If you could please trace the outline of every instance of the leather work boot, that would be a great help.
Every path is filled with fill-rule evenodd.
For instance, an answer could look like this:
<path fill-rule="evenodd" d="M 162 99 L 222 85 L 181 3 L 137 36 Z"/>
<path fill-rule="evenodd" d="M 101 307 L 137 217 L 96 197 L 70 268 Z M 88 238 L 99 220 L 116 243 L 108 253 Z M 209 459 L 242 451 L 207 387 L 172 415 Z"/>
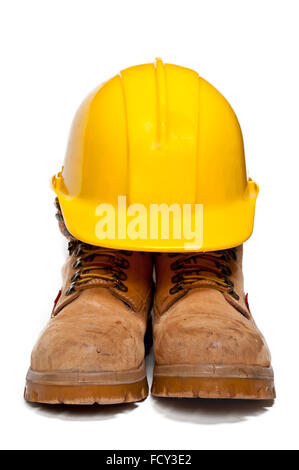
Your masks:
<path fill-rule="evenodd" d="M 77 404 L 108 404 L 140 401 L 147 397 L 148 390 L 144 359 L 145 352 L 144 341 L 152 295 L 152 255 L 107 249 L 84 244 L 70 237 L 64 225 L 61 214 L 59 214 L 61 229 L 69 239 L 69 256 L 63 268 L 63 286 L 55 303 L 50 321 L 40 337 L 32 352 L 30 368 L 27 375 L 25 393 L 25 399 L 31 402 Z"/>
<path fill-rule="evenodd" d="M 221 251 L 201 253 L 165 254 L 155 255 L 157 285 L 154 303 L 154 351 L 156 360 L 152 390 L 153 395 L 163 397 L 193 397 L 216 398 L 257 399 L 275 399 L 274 381 L 270 353 L 265 341 L 253 319 L 243 289 L 242 258 L 242 246 Z"/>

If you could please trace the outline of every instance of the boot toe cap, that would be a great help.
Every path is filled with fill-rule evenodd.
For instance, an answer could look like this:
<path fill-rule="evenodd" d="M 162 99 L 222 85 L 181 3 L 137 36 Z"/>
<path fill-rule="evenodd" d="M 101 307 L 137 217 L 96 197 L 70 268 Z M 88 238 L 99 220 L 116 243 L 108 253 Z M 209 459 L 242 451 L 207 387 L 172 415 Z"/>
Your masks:
<path fill-rule="evenodd" d="M 32 353 L 31 360 L 31 369 L 38 371 L 60 370 L 109 371 L 128 370 L 136 367 L 142 362 L 144 355 L 143 335 L 142 326 L 131 319 L 129 314 L 126 319 L 112 313 L 103 317 L 97 311 L 96 315 L 84 316 L 74 322 L 68 317 L 51 320 L 39 339 Z"/>
<path fill-rule="evenodd" d="M 243 317 L 230 319 L 221 317 L 221 315 L 201 314 L 170 316 L 157 325 L 156 332 L 155 352 L 157 363 L 164 364 L 240 364 L 270 366 L 270 354 L 264 339 L 253 323 Z"/>

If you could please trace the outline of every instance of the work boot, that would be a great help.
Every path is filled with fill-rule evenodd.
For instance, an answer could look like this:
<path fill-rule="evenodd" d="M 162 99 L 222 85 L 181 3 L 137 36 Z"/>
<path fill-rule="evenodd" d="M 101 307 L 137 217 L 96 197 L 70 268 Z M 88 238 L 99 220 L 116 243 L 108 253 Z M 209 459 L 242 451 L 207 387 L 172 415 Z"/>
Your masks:
<path fill-rule="evenodd" d="M 153 395 L 164 397 L 193 397 L 216 398 L 257 399 L 273 399 L 275 395 L 273 374 L 269 350 L 263 337 L 253 320 L 243 288 L 242 259 L 242 246 L 221 251 L 201 253 L 165 254 L 156 255 L 155 262 L 157 283 L 154 304 L 154 351 L 156 360 L 152 390 Z"/>
<path fill-rule="evenodd" d="M 63 281 L 62 288 L 55 302 L 51 318 L 33 350 L 31 358 L 31 366 L 28 372 L 25 391 L 25 399 L 31 402 L 77 404 L 108 404 L 140 401 L 147 397 L 148 390 L 144 360 L 145 352 L 144 341 L 152 295 L 152 254 L 113 250 L 84 244 L 70 236 L 64 224 L 61 213 L 58 213 L 61 231 L 69 238 L 69 255 L 63 269 Z"/>

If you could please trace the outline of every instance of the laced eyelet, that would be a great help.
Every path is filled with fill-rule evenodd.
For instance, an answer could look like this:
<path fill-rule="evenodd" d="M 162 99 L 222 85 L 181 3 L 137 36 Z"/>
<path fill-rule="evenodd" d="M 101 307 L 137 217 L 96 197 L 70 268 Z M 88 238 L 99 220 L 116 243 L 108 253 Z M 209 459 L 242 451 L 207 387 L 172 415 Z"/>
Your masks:
<path fill-rule="evenodd" d="M 169 291 L 169 294 L 172 295 L 173 295 L 180 291 L 181 290 L 182 290 L 184 289 L 180 286 L 176 286 L 172 287 Z"/>
<path fill-rule="evenodd" d="M 120 273 L 115 274 L 117 273 L 114 274 L 114 278 L 117 279 L 124 281 L 127 280 L 127 275 L 123 272 L 118 272 Z"/>
<path fill-rule="evenodd" d="M 232 289 L 229 293 L 234 299 L 239 300 L 240 298 L 238 294 L 233 290 Z"/>
<path fill-rule="evenodd" d="M 78 281 L 76 280 L 80 279 L 80 275 L 81 275 L 80 271 L 77 271 L 71 276 L 70 280 L 71 282 Z"/>
<path fill-rule="evenodd" d="M 230 276 L 232 274 L 232 270 L 228 267 L 230 266 L 222 265 L 222 274 L 226 276 Z"/>
<path fill-rule="evenodd" d="M 116 289 L 117 289 L 123 292 L 127 292 L 128 290 L 128 289 L 124 284 L 120 283 L 115 283 L 113 287 Z"/>
<path fill-rule="evenodd" d="M 225 281 L 228 286 L 232 288 L 234 287 L 234 285 L 232 281 L 227 278 L 226 277 Z"/>
<path fill-rule="evenodd" d="M 77 257 L 80 253 L 81 255 L 82 250 L 82 246 L 81 244 L 77 246 L 74 251 L 74 256 Z"/>
<path fill-rule="evenodd" d="M 73 252 L 75 247 L 73 242 L 71 240 L 68 244 L 68 250 L 69 256 L 71 256 Z"/>
<path fill-rule="evenodd" d="M 67 296 L 73 293 L 74 291 L 75 293 L 75 284 L 73 283 L 66 289 L 65 294 Z"/>
<path fill-rule="evenodd" d="M 129 268 L 130 264 L 129 261 L 121 258 L 115 258 L 115 261 L 117 265 L 124 269 L 125 269 Z"/>
<path fill-rule="evenodd" d="M 170 266 L 172 270 L 177 271 L 175 270 L 179 269 L 180 263 L 181 262 L 175 261 L 170 265 L 172 266 Z"/>
<path fill-rule="evenodd" d="M 72 265 L 73 269 L 75 269 L 81 266 L 81 262 L 82 262 L 81 258 L 78 258 Z"/>

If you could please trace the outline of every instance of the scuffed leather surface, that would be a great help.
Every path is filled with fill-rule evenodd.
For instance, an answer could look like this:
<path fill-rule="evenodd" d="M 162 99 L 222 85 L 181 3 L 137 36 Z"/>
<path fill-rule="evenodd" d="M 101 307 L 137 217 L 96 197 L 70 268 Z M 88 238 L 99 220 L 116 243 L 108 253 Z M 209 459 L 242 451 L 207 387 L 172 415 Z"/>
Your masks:
<path fill-rule="evenodd" d="M 170 266 L 173 261 L 167 254 L 157 255 L 155 259 L 156 266 L 157 284 L 154 305 L 154 351 L 157 364 L 198 364 L 202 363 L 223 364 L 239 364 L 269 366 L 271 360 L 269 350 L 263 337 L 256 325 L 251 314 L 246 305 L 243 285 L 242 262 L 242 245 L 237 250 L 237 260 L 229 263 L 232 270 L 231 279 L 240 298 L 238 301 L 234 299 L 227 293 L 222 293 L 215 289 L 209 281 L 200 281 L 197 288 L 185 292 L 181 291 L 174 295 L 170 295 L 169 291 L 173 284 L 171 280 L 173 273 Z"/>
<path fill-rule="evenodd" d="M 128 292 L 121 292 L 116 289 L 105 287 L 105 280 L 102 287 L 89 287 L 70 296 L 64 295 L 70 278 L 74 271 L 72 267 L 73 257 L 69 257 L 63 269 L 63 280 L 62 293 L 57 304 L 52 313 L 52 317 L 33 350 L 31 358 L 31 368 L 36 371 L 69 370 L 99 371 L 104 370 L 116 371 L 133 369 L 138 367 L 144 359 L 144 337 L 151 300 L 152 292 L 152 254 L 133 253 L 130 257 L 130 266 L 126 271 L 128 278 L 126 282 Z"/>

